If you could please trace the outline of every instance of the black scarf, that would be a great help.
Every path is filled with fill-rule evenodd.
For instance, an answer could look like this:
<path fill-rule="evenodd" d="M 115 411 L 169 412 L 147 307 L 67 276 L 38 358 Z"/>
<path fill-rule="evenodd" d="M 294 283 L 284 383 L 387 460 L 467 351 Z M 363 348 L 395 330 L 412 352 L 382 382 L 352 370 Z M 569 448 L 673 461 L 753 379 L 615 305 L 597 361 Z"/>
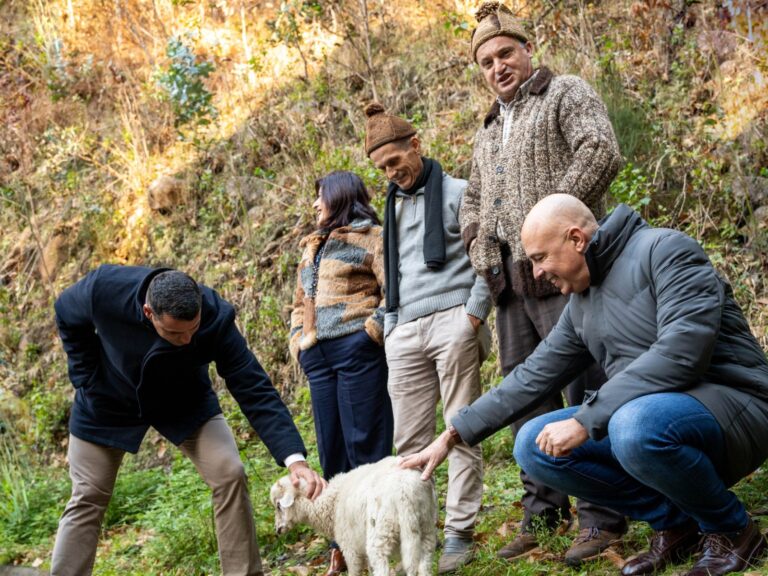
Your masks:
<path fill-rule="evenodd" d="M 445 237 L 443 225 L 443 217 L 442 166 L 436 161 L 422 156 L 423 167 L 422 172 L 409 190 L 401 190 L 397 184 L 390 182 L 387 191 L 384 224 L 383 229 L 387 312 L 396 311 L 399 306 L 399 288 L 398 283 L 399 257 L 396 216 L 396 195 L 398 191 L 411 195 L 421 188 L 425 188 L 425 199 L 424 208 L 425 228 L 423 250 L 425 265 L 431 270 L 440 270 L 446 262 L 445 249 Z"/>

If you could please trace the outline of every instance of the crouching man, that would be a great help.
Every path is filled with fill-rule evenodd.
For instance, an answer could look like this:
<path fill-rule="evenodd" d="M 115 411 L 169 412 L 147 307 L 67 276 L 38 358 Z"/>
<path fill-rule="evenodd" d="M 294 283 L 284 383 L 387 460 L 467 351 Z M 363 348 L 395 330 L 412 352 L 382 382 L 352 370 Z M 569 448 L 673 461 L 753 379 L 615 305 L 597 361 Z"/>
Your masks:
<path fill-rule="evenodd" d="M 547 279 L 571 297 L 556 327 L 528 359 L 493 389 L 453 417 L 450 428 L 423 451 L 404 460 L 404 467 L 425 466 L 425 479 L 457 443 L 475 444 L 523 415 L 581 371 L 594 357 L 605 369 L 609 381 L 581 405 L 540 416 L 522 427 L 513 450 L 520 466 L 543 484 L 645 521 L 655 530 L 649 551 L 629 560 L 622 570 L 624 576 L 651 574 L 693 552 L 701 541 L 701 555 L 686 576 L 715 576 L 746 570 L 766 548 L 765 539 L 729 487 L 758 467 L 768 455 L 768 364 L 726 282 L 721 279 L 696 241 L 677 231 L 652 228 L 624 204 L 598 224 L 586 206 L 572 196 L 557 194 L 543 199 L 527 214 L 521 239 L 537 279 Z"/>
<path fill-rule="evenodd" d="M 326 483 L 305 463 L 305 447 L 285 405 L 235 325 L 235 310 L 212 289 L 199 285 L 185 273 L 173 270 L 103 265 L 63 292 L 55 304 L 56 320 L 68 361 L 70 379 L 76 391 L 71 417 L 68 455 L 73 492 L 60 521 L 52 561 L 51 576 L 80 576 L 92 573 L 102 518 L 110 499 L 124 452 L 136 453 L 149 426 L 153 426 L 190 458 L 211 490 L 220 558 L 224 575 L 253 576 L 263 575 L 245 473 L 233 434 L 225 421 L 207 371 L 212 361 L 253 427 L 279 464 L 289 467 L 294 484 L 306 480 L 310 497 L 317 497 Z"/>

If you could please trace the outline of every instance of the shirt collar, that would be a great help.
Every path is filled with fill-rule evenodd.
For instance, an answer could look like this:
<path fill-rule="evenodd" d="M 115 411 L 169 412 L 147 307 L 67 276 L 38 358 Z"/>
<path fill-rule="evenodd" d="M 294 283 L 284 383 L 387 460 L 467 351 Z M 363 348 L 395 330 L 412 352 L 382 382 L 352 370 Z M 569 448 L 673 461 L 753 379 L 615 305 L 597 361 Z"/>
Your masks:
<path fill-rule="evenodd" d="M 509 103 L 504 103 L 497 95 L 497 101 L 500 107 L 501 114 L 507 114 L 514 102 L 528 95 L 534 82 L 540 71 L 540 69 L 536 69 L 530 77 L 520 86 L 515 95 Z"/>

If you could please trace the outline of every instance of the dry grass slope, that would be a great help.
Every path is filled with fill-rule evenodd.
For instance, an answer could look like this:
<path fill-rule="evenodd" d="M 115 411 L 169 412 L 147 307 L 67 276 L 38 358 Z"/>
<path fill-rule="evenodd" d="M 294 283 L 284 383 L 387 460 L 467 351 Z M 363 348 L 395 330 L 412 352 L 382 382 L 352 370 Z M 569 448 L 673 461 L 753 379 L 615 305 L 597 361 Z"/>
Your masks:
<path fill-rule="evenodd" d="M 310 415 L 300 373 L 287 353 L 287 323 L 298 239 L 312 227 L 313 181 L 333 168 L 357 170 L 382 204 L 385 183 L 363 154 L 364 105 L 375 97 L 419 127 L 426 150 L 456 176 L 468 177 L 473 135 L 492 100 L 469 57 L 467 45 L 475 3 L 462 0 L 415 1 L 351 0 L 315 1 L 193 0 L 5 0 L 0 2 L 0 355 L 0 421 L 13 422 L 23 459 L 62 471 L 70 390 L 50 308 L 58 291 L 101 262 L 179 266 L 218 290 L 238 306 L 241 328 L 308 431 Z M 529 21 L 536 40 L 536 59 L 562 73 L 578 73 L 596 86 L 606 100 L 628 164 L 612 187 L 615 200 L 630 203 L 656 224 L 680 228 L 697 237 L 732 284 L 762 345 L 768 348 L 768 178 L 765 7 L 746 13 L 738 0 L 716 4 L 650 0 L 606 2 L 510 0 L 506 2 Z M 495 495 L 490 501 L 481 537 L 490 550 L 501 536 L 495 535 L 517 495 L 507 438 L 488 447 Z M 183 65 L 182 85 L 211 95 L 212 109 L 179 126 L 179 108 L 190 111 L 197 100 L 170 95 L 158 81 L 175 63 L 166 50 L 176 37 L 196 60 Z M 173 464 L 162 439 L 155 439 L 135 464 L 137 478 L 157 464 Z M 227 408 L 245 448 L 253 437 L 230 401 Z M 29 560 L 37 553 L 16 542 L 12 558 Z M 500 572 L 490 553 L 475 574 Z M 499 377 L 492 360 L 483 368 L 487 386 Z M 199 65 L 210 61 L 210 75 L 201 75 Z M 135 545 L 130 527 L 123 536 Z"/>

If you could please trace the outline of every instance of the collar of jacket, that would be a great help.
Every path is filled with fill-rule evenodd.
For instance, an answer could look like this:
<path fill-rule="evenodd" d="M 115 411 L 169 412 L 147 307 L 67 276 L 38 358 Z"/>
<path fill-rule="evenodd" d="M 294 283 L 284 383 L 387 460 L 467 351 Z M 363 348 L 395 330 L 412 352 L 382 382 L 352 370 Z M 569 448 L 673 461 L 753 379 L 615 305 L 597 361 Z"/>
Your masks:
<path fill-rule="evenodd" d="M 539 72 L 531 80 L 530 87 L 527 94 L 536 95 L 542 95 L 548 88 L 554 75 L 551 70 L 543 66 L 536 70 Z M 487 114 L 484 120 L 484 127 L 487 129 L 491 122 L 500 116 L 501 107 L 497 99 Z"/>
<path fill-rule="evenodd" d="M 304 247 L 310 243 L 323 241 L 332 235 L 334 236 L 355 233 L 364 233 L 372 228 L 373 222 L 369 219 L 357 219 L 345 226 L 339 227 L 332 230 L 322 229 L 317 230 L 304 237 L 300 242 L 300 247 Z"/>
<path fill-rule="evenodd" d="M 610 271 L 613 263 L 622 252 L 632 235 L 639 230 L 650 227 L 639 214 L 625 204 L 619 204 L 612 213 L 600 220 L 598 229 L 591 240 L 585 253 L 585 257 L 590 275 L 590 285 L 595 286 L 600 284 Z"/>

